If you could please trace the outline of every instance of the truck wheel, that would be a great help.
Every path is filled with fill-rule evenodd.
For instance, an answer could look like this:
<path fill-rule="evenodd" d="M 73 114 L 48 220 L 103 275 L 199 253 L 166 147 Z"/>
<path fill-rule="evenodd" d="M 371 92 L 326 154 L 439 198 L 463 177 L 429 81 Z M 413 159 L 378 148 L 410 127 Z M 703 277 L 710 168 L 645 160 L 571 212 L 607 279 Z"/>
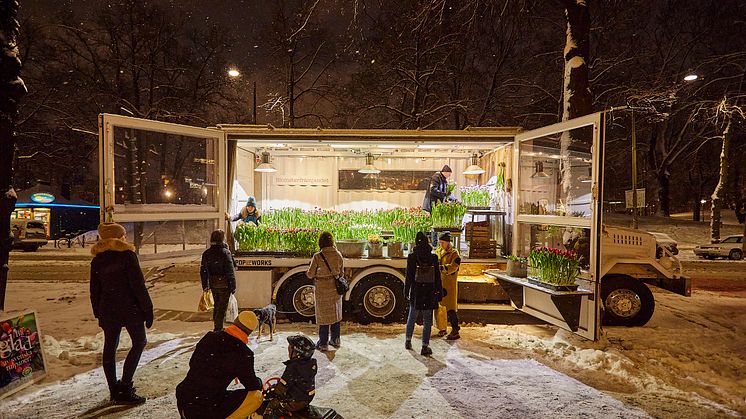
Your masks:
<path fill-rule="evenodd" d="M 306 322 L 314 320 L 315 316 L 315 300 L 313 280 L 309 279 L 301 272 L 290 277 L 278 292 L 277 300 L 278 304 L 278 310 L 282 312 L 292 321 L 297 322 Z"/>
<path fill-rule="evenodd" d="M 729 258 L 732 260 L 741 260 L 743 257 L 743 252 L 739 249 L 732 249 L 729 254 Z"/>
<path fill-rule="evenodd" d="M 649 288 L 639 280 L 626 276 L 612 276 L 602 278 L 602 300 L 604 308 L 603 325 L 641 326 L 646 324 L 650 319 L 654 311 L 655 303 L 653 295 Z"/>
<path fill-rule="evenodd" d="M 367 324 L 375 322 L 384 323 L 391 323 L 403 320 L 406 307 L 402 281 L 389 274 L 378 273 L 366 276 L 355 286 L 352 292 L 350 301 L 360 323 Z"/>

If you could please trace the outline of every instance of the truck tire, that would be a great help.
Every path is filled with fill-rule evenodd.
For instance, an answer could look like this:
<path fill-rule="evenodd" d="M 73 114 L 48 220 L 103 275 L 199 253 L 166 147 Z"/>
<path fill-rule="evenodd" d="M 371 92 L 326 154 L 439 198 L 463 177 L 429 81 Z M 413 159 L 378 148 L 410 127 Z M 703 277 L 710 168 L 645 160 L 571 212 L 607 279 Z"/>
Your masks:
<path fill-rule="evenodd" d="M 406 306 L 404 295 L 404 285 L 401 280 L 389 274 L 378 273 L 366 276 L 356 284 L 351 294 L 350 302 L 358 321 L 362 324 L 377 323 L 390 323 L 401 321 L 404 317 Z"/>
<path fill-rule="evenodd" d="M 743 257 L 743 252 L 739 249 L 732 249 L 729 253 L 729 258 L 732 260 L 741 260 Z"/>
<path fill-rule="evenodd" d="M 315 301 L 313 280 L 306 277 L 305 273 L 299 273 L 290 277 L 281 288 L 278 292 L 277 299 L 278 310 L 293 322 L 306 322 L 315 320 Z"/>
<path fill-rule="evenodd" d="M 603 278 L 601 287 L 602 301 L 604 309 L 603 325 L 626 326 L 630 327 L 645 325 L 651 318 L 655 307 L 655 303 L 653 295 L 649 288 L 641 281 L 628 276 L 608 276 Z"/>

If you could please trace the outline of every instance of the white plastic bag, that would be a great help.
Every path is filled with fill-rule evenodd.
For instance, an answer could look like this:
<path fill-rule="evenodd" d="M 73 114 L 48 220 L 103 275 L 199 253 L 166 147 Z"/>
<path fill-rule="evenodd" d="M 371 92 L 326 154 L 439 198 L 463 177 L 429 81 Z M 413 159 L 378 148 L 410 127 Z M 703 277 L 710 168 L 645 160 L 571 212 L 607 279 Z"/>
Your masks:
<path fill-rule="evenodd" d="M 230 294 L 229 300 L 225 315 L 224 321 L 230 323 L 234 322 L 238 315 L 238 307 L 237 300 L 234 294 Z"/>

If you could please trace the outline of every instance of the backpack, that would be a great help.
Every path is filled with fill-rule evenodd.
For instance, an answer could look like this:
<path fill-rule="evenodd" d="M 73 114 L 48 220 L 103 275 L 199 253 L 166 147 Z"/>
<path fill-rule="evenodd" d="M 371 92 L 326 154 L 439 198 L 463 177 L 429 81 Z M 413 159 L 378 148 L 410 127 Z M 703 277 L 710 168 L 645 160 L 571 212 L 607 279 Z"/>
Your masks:
<path fill-rule="evenodd" d="M 421 265 L 417 263 L 415 274 L 415 280 L 414 278 L 415 283 L 434 283 L 435 279 L 435 266 L 431 264 L 432 265 Z"/>

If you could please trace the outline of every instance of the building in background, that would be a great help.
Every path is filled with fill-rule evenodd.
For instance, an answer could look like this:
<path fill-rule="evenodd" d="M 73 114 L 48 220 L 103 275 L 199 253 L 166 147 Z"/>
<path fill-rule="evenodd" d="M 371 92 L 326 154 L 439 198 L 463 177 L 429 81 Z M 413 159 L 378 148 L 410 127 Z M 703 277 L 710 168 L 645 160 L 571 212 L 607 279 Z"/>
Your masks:
<path fill-rule="evenodd" d="M 68 232 L 81 231 L 87 231 L 96 229 L 99 219 L 99 206 L 86 201 L 71 197 L 68 188 L 54 188 L 47 182 L 40 181 L 34 186 L 17 192 L 18 198 L 15 209 L 11 216 L 12 219 L 29 219 L 43 222 L 48 238 L 55 239 Z"/>

